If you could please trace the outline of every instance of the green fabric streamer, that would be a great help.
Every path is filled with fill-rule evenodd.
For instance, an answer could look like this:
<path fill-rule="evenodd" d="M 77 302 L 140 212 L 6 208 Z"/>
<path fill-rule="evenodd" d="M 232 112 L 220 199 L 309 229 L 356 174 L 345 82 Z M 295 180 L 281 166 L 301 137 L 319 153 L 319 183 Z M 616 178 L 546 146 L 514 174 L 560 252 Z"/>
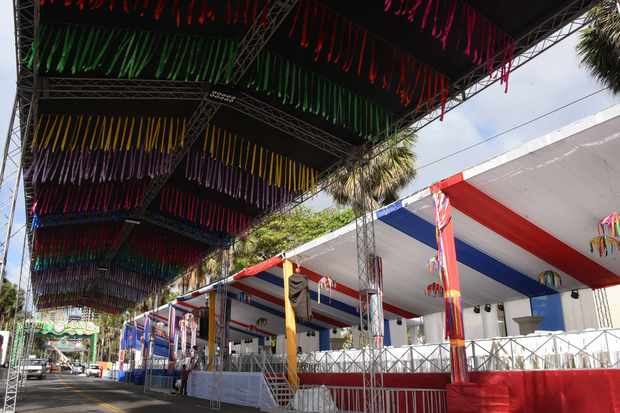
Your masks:
<path fill-rule="evenodd" d="M 26 65 L 31 69 L 38 50 L 45 74 L 71 74 L 82 75 L 91 74 L 130 79 L 144 78 L 191 81 L 203 81 L 213 84 L 230 84 L 233 66 L 238 53 L 238 42 L 234 40 L 175 33 L 157 33 L 150 31 L 121 28 L 111 29 L 98 27 L 76 26 L 41 26 L 40 41 L 34 41 L 31 50 L 24 59 Z M 247 88 L 266 95 L 276 97 L 283 104 L 322 118 L 332 123 L 349 129 L 366 140 L 372 139 L 389 128 L 392 118 L 383 108 L 318 74 L 298 66 L 289 60 L 269 51 L 263 51 L 245 76 Z"/>

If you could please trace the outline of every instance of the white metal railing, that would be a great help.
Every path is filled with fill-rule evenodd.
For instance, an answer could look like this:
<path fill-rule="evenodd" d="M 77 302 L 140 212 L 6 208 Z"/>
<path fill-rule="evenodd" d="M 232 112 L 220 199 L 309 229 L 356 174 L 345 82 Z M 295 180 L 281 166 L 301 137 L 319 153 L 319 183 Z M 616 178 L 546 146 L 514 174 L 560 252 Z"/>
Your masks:
<path fill-rule="evenodd" d="M 503 337 L 466 341 L 468 369 L 472 371 L 563 369 L 614 368 L 620 368 L 620 329 L 602 329 L 577 332 L 554 332 L 508 337 Z M 389 347 L 382 349 L 380 355 L 384 372 L 395 373 L 450 372 L 450 355 L 448 342 L 439 344 L 417 345 L 398 347 Z M 317 352 L 299 355 L 299 372 L 306 373 L 363 373 L 364 350 L 352 350 Z"/>
<path fill-rule="evenodd" d="M 153 375 L 149 377 L 149 390 L 156 391 L 160 391 L 171 392 L 174 388 L 174 377 L 170 376 L 157 375 Z"/>
<path fill-rule="evenodd" d="M 301 386 L 290 403 L 289 409 L 294 411 L 323 413 L 340 412 L 348 412 L 355 413 L 364 411 L 363 401 L 365 400 L 363 387 L 325 386 Z M 446 391 L 437 389 L 389 388 L 380 388 L 380 399 L 383 403 L 385 413 L 447 413 Z"/>

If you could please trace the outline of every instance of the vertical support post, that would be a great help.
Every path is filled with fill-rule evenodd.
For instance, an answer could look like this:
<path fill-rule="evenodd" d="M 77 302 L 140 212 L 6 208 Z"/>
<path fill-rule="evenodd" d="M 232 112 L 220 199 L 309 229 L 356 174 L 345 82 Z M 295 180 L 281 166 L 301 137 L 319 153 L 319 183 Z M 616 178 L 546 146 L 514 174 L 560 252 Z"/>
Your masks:
<path fill-rule="evenodd" d="M 454 238 L 454 233 L 449 198 L 437 187 L 432 188 L 434 202 L 437 244 L 437 256 L 439 264 L 441 280 L 443 284 L 446 319 L 446 335 L 450 341 L 451 383 L 456 384 L 468 382 L 464 334 L 462 301 Z"/>
<path fill-rule="evenodd" d="M 207 371 L 214 371 L 215 367 L 216 343 L 216 299 L 217 294 L 215 290 L 209 291 L 208 304 L 208 364 Z"/>
<path fill-rule="evenodd" d="M 286 338 L 287 342 L 288 380 L 292 388 L 296 391 L 299 386 L 299 380 L 297 370 L 297 343 L 296 322 L 293 308 L 289 298 L 289 280 L 293 273 L 293 264 L 288 260 L 284 260 L 283 264 L 284 282 L 285 323 Z"/>
<path fill-rule="evenodd" d="M 98 339 L 98 335 L 99 334 L 95 333 L 91 335 L 90 356 L 90 362 L 92 363 L 96 363 L 97 345 Z"/>
<path fill-rule="evenodd" d="M 176 308 L 171 304 L 169 304 L 168 313 L 168 347 L 169 351 L 168 360 L 168 369 L 167 367 L 168 374 L 173 374 L 176 367 L 176 338 Z"/>

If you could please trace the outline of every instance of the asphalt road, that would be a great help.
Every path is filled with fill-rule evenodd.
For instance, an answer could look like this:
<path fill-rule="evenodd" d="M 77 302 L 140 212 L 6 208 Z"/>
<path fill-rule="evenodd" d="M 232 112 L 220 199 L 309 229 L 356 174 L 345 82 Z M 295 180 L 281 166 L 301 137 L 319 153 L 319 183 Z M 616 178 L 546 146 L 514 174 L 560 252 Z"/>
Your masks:
<path fill-rule="evenodd" d="M 29 380 L 17 407 L 17 412 L 22 413 L 38 412 L 45 413 L 184 413 L 202 411 L 209 411 L 209 401 L 181 396 L 152 393 L 144 394 L 142 386 L 138 386 L 99 379 L 76 376 L 55 374 L 46 376 L 44 380 Z M 258 412 L 258 410 L 245 407 L 223 406 L 220 412 L 227 413 Z"/>

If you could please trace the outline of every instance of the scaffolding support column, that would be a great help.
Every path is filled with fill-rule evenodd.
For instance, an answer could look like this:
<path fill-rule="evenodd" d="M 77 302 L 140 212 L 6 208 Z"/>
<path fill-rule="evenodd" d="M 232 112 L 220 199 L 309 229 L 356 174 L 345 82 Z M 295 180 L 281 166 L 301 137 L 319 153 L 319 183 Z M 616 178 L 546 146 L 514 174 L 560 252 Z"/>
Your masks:
<path fill-rule="evenodd" d="M 288 260 L 284 260 L 283 264 L 284 284 L 285 321 L 285 328 L 287 344 L 287 374 L 288 380 L 293 390 L 297 390 L 299 386 L 299 379 L 297 371 L 297 338 L 295 314 L 289 296 L 289 282 L 290 278 L 293 274 L 293 264 Z"/>
<path fill-rule="evenodd" d="M 208 366 L 207 370 L 212 372 L 215 368 L 215 363 L 214 363 L 216 352 L 216 308 L 217 294 L 215 290 L 209 291 L 208 304 Z"/>
<path fill-rule="evenodd" d="M 458 384 L 468 382 L 463 317 L 462 300 L 460 288 L 460 280 L 456 256 L 453 225 L 449 198 L 437 187 L 432 187 L 433 195 L 437 244 L 437 257 L 439 265 L 440 275 L 444 290 L 445 315 L 446 319 L 446 335 L 450 341 L 451 383 Z"/>

